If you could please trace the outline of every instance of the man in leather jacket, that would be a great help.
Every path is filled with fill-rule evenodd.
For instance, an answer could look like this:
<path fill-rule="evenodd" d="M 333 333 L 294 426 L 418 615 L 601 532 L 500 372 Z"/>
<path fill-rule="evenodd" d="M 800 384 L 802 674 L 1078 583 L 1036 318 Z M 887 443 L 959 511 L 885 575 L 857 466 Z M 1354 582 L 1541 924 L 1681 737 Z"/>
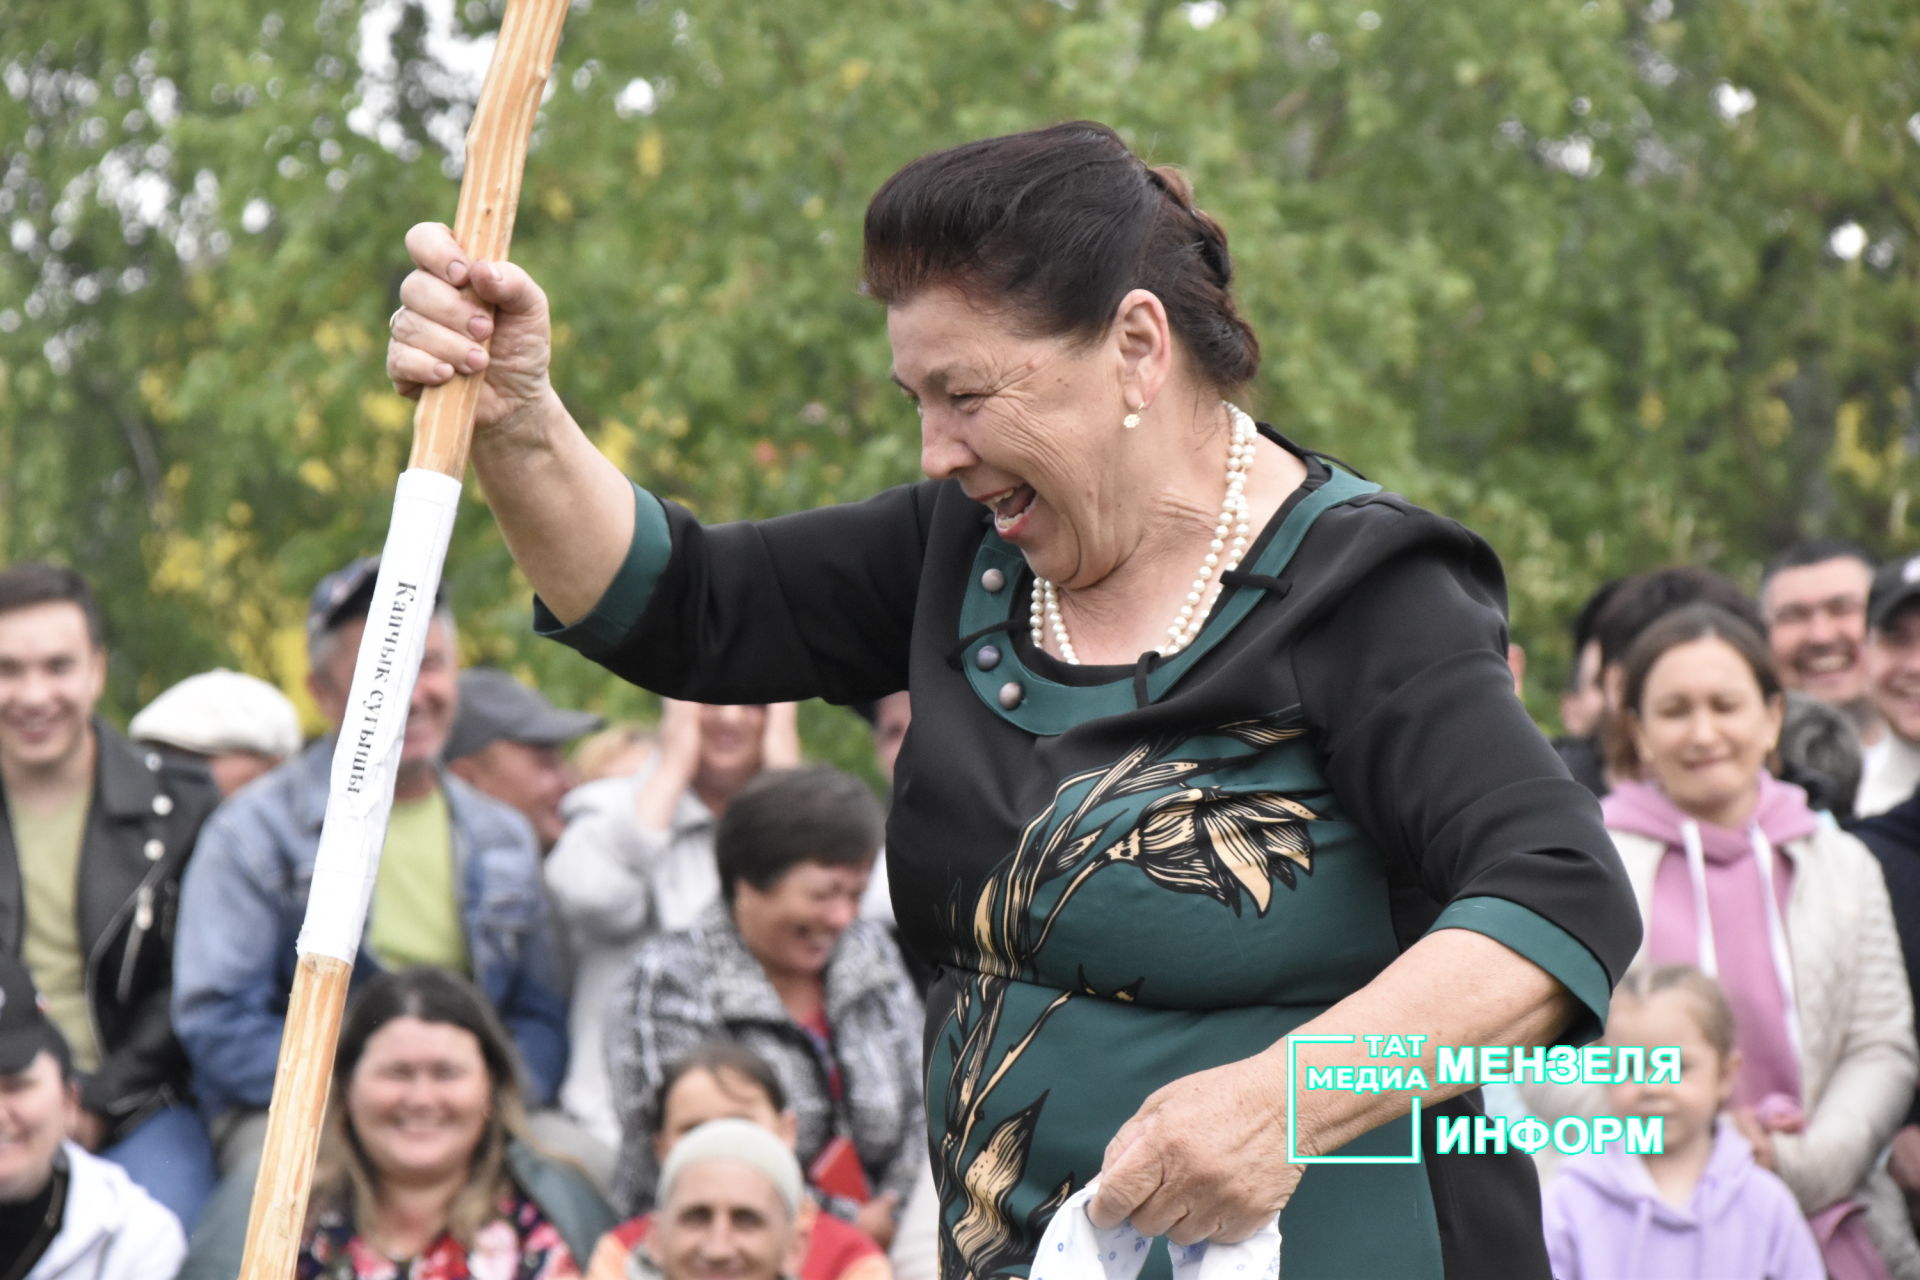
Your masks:
<path fill-rule="evenodd" d="M 187 1097 L 187 1061 L 170 1022 L 173 928 L 181 876 L 201 824 L 220 797 L 206 774 L 137 748 L 93 713 L 104 684 L 106 660 L 99 614 L 87 583 L 70 569 L 22 563 L 0 571 L 0 933 L 0 947 L 24 960 L 73 1051 L 82 1091 L 72 1139 L 120 1164 L 190 1228 L 216 1177 L 210 1143 Z"/>

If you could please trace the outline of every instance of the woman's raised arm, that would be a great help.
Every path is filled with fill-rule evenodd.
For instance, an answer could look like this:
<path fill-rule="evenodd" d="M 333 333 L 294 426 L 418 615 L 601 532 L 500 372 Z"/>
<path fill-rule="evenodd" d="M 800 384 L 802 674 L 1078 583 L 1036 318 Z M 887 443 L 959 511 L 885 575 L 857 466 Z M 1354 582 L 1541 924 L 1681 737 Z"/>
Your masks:
<path fill-rule="evenodd" d="M 485 495 L 512 554 L 542 599 L 559 619 L 568 623 L 588 613 L 613 580 L 633 537 L 635 493 L 626 478 L 594 447 L 568 413 L 549 381 L 550 319 L 546 295 L 525 271 L 510 263 L 469 262 L 444 224 L 422 222 L 410 230 L 405 241 L 415 267 L 399 288 L 402 307 L 393 315 L 386 371 L 400 393 L 416 399 L 423 389 L 465 374 L 482 377 L 471 456 Z"/>

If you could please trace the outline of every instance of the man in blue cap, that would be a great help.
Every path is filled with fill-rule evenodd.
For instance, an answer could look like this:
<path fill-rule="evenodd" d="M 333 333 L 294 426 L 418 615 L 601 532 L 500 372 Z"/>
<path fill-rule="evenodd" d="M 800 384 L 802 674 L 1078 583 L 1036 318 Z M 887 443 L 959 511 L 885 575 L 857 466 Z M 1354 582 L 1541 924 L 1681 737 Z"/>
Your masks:
<path fill-rule="evenodd" d="M 328 798 L 332 757 L 372 599 L 378 561 L 359 559 L 322 580 L 313 593 L 308 617 L 309 691 L 335 730 L 222 806 L 204 827 L 184 882 L 175 970 L 174 1024 L 194 1066 L 196 1088 L 219 1142 L 222 1169 L 227 1172 L 260 1147 L 295 963 L 295 949 Z M 567 1066 L 566 997 L 559 980 L 534 835 L 522 815 L 445 774 L 441 762 L 458 703 L 454 620 L 443 599 L 437 600 L 404 732 L 391 816 L 354 978 L 381 969 L 427 964 L 468 975 L 486 993 L 517 1042 L 532 1107 L 550 1105 Z"/>

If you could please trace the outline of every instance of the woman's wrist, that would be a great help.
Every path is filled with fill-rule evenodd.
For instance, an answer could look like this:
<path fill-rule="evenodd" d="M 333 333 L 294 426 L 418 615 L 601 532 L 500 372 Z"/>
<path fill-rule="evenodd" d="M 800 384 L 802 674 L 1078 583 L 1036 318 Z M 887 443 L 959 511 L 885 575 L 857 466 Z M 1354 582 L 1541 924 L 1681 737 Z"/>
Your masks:
<path fill-rule="evenodd" d="M 1252 1112 L 1280 1132 L 1289 1134 L 1286 1148 L 1292 1155 L 1313 1156 L 1325 1154 L 1340 1144 L 1319 1141 L 1320 1135 L 1338 1118 L 1318 1111 L 1314 1104 L 1327 1100 L 1300 1090 L 1298 1097 L 1289 1088 L 1288 1074 L 1289 1040 L 1284 1039 L 1246 1061 L 1251 1070 L 1248 1102 Z M 1304 1074 L 1306 1064 L 1303 1059 L 1298 1068 Z"/>
<path fill-rule="evenodd" d="M 528 404 L 477 435 L 470 455 L 483 493 L 513 557 L 557 622 L 569 626 L 592 613 L 617 577 L 634 538 L 636 496 L 631 482 L 593 446 L 549 385 Z"/>
<path fill-rule="evenodd" d="M 1264 1080 L 1277 1080 L 1294 1134 L 1290 1151 L 1295 1156 L 1324 1156 L 1371 1129 L 1406 1114 L 1416 1096 L 1425 1107 L 1445 1102 L 1475 1087 L 1471 1080 L 1442 1080 L 1437 1057 L 1440 1046 L 1546 1045 L 1573 1019 L 1577 1001 L 1557 979 L 1495 939 L 1466 930 L 1452 928 L 1425 936 L 1364 988 L 1292 1031 L 1253 1060 L 1265 1063 Z M 1309 1086 L 1310 1070 L 1350 1069 L 1356 1079 L 1399 1069 L 1410 1077 L 1417 1066 L 1421 1084 L 1370 1091 Z M 1296 1073 L 1294 1096 L 1285 1098 L 1289 1061 Z M 1479 975 L 1471 988 L 1461 989 L 1457 974 Z M 1296 1037 L 1338 1037 L 1295 1045 Z M 1388 1045 L 1377 1057 L 1373 1048 L 1384 1036 Z"/>
<path fill-rule="evenodd" d="M 538 398 L 485 429 L 474 432 L 471 452 L 475 466 L 482 471 L 497 467 L 520 469 L 561 455 L 563 445 L 570 436 L 581 437 L 581 432 L 551 384 L 547 382 Z"/>

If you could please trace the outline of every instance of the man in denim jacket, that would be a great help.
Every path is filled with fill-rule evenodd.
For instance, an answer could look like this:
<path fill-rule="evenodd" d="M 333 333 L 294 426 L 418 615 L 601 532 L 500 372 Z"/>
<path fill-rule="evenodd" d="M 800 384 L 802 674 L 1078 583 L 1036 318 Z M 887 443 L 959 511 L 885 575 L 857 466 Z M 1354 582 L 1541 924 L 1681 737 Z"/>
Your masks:
<path fill-rule="evenodd" d="M 202 830 L 184 883 L 175 960 L 174 1021 L 193 1065 L 196 1090 L 218 1140 L 223 1171 L 244 1160 L 264 1140 L 264 1122 L 296 960 L 295 953 L 327 803 L 332 754 L 371 600 L 378 561 L 364 558 L 329 576 L 316 587 L 308 613 L 309 689 L 336 731 L 221 805 Z M 516 1041 L 524 1067 L 530 1108 L 550 1105 L 567 1065 L 566 998 L 560 987 L 533 832 L 522 815 L 442 772 L 440 760 L 457 704 L 457 664 L 452 615 L 437 601 L 403 739 L 393 813 L 354 977 L 423 963 L 462 972 L 485 992 Z"/>

